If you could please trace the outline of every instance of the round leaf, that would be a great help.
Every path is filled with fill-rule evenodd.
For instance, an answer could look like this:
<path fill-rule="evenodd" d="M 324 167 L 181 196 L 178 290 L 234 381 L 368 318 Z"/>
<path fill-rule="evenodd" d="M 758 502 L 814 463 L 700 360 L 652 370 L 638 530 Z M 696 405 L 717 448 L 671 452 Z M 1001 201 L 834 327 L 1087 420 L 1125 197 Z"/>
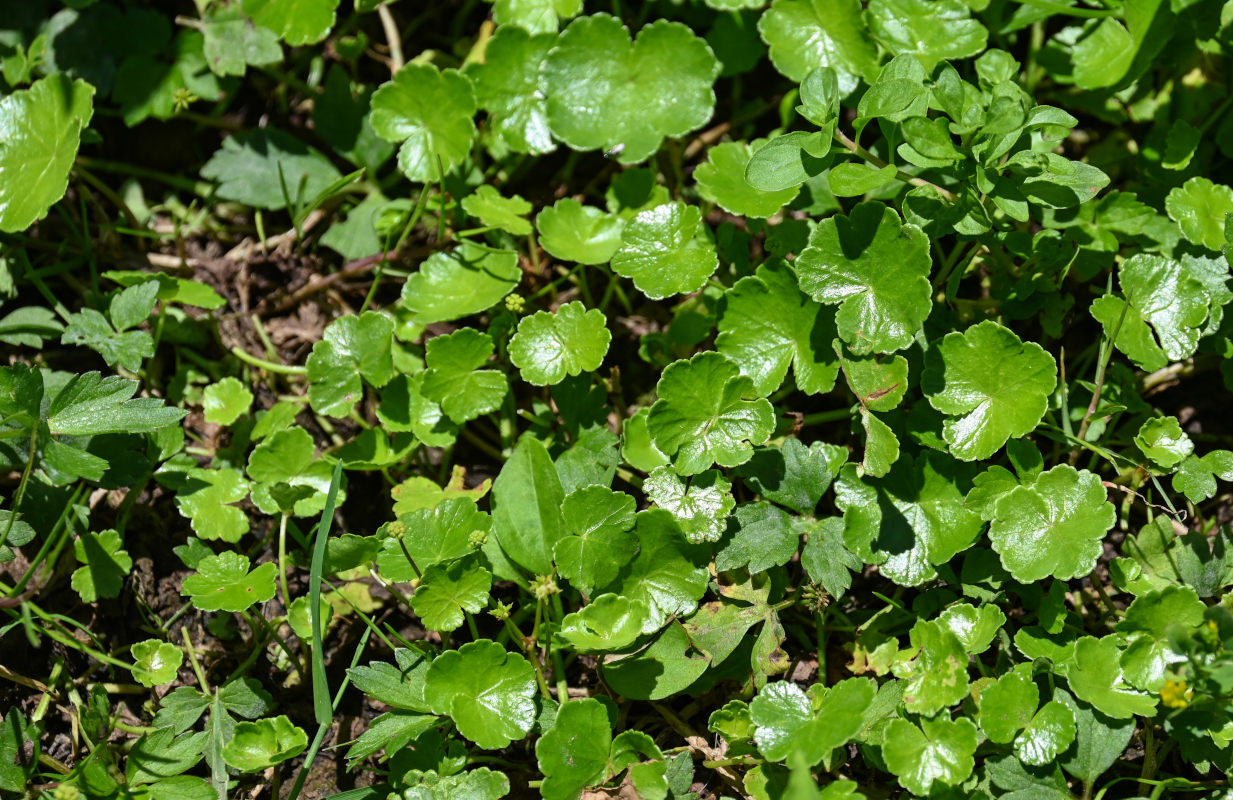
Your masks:
<path fill-rule="evenodd" d="M 555 313 L 541 311 L 520 320 L 516 334 L 509 343 L 509 357 L 512 364 L 520 369 L 523 379 L 534 385 L 554 385 L 567 377 L 597 370 L 608 350 L 611 338 L 603 312 L 597 309 L 586 310 L 579 301 L 562 305 Z"/>
<path fill-rule="evenodd" d="M 699 194 L 704 198 L 739 216 L 762 218 L 770 217 L 795 198 L 799 190 L 795 187 L 772 192 L 762 191 L 751 186 L 745 179 L 745 171 L 752 154 L 750 146 L 741 142 L 726 142 L 710 148 L 707 160 L 694 171 L 694 178 L 698 185 Z"/>
<path fill-rule="evenodd" d="M 829 67 L 836 71 L 841 92 L 846 95 L 855 89 L 859 78 L 870 80 L 876 76 L 878 69 L 877 48 L 862 19 L 860 0 L 775 0 L 770 9 L 763 14 L 758 23 L 759 34 L 769 47 L 770 58 L 777 70 L 795 82 L 802 82 L 813 69 Z"/>
<path fill-rule="evenodd" d="M 305 732 L 293 724 L 286 715 L 249 722 L 247 721 L 236 723 L 233 737 L 222 747 L 222 754 L 227 764 L 244 772 L 258 772 L 296 756 L 307 747 L 308 740 Z"/>
<path fill-rule="evenodd" d="M 581 791 L 603 779 L 608 762 L 611 745 L 611 727 L 606 706 L 591 697 L 563 704 L 558 713 L 554 727 L 537 741 L 535 751 L 539 767 L 544 776 L 541 793 L 546 800 L 572 800 L 578 797 Z"/>
<path fill-rule="evenodd" d="M 452 252 L 435 252 L 421 264 L 419 270 L 408 277 L 402 291 L 402 304 L 412 315 L 416 322 L 423 324 L 454 320 L 486 310 L 510 293 L 518 284 L 521 278 L 517 254 L 511 251 L 494 250 L 469 242 L 465 242 Z"/>
<path fill-rule="evenodd" d="M 558 259 L 586 264 L 601 264 L 609 261 L 621 245 L 621 236 L 624 224 L 621 218 L 590 206 L 586 206 L 571 198 L 562 198 L 552 206 L 542 210 L 536 220 L 540 243 L 547 252 Z"/>
<path fill-rule="evenodd" d="M 547 105 L 539 80 L 541 66 L 556 41 L 555 22 L 552 27 L 553 35 L 532 35 L 517 27 L 501 26 L 484 48 L 484 61 L 468 63 L 462 72 L 473 83 L 477 104 L 488 112 L 491 129 L 507 147 L 515 152 L 539 154 L 555 150 L 547 119 Z"/>
<path fill-rule="evenodd" d="M 275 595 L 275 578 L 278 568 L 272 561 L 260 564 L 250 572 L 248 558 L 231 550 L 221 554 L 205 556 L 197 565 L 197 571 L 183 580 L 182 593 L 191 598 L 194 606 L 203 611 L 221 611 L 238 612 L 246 610 L 254 604 L 270 600 Z"/>
<path fill-rule="evenodd" d="M 507 652 L 503 646 L 490 640 L 478 640 L 441 654 L 432 662 L 425 679 L 425 698 L 434 713 L 450 715 L 463 736 L 485 749 L 501 749 L 526 736 L 536 719 L 534 672 L 529 662 L 521 656 Z"/>
<path fill-rule="evenodd" d="M 626 224 L 622 234 L 622 244 L 611 260 L 612 269 L 624 277 L 630 278 L 639 290 L 652 299 L 662 299 L 680 293 L 691 293 L 701 288 L 719 265 L 714 247 L 697 233 L 704 227 L 701 218 L 701 211 L 696 207 L 673 201 L 642 211 Z"/>
<path fill-rule="evenodd" d="M 391 81 L 381 86 L 371 97 L 372 125 L 377 134 L 388 141 L 402 144 L 398 156 L 399 168 L 410 180 L 418 182 L 435 182 L 442 170 L 447 174 L 462 164 L 468 155 L 475 132 L 473 117 L 477 109 L 470 82 L 455 70 L 440 71 L 433 65 L 411 63 L 400 70 Z"/>
<path fill-rule="evenodd" d="M 1226 185 L 1216 184 L 1204 177 L 1191 177 L 1183 186 L 1172 188 L 1166 199 L 1166 209 L 1169 216 L 1175 220 L 1187 240 L 1210 250 L 1219 250 L 1225 245 L 1225 219 L 1227 214 L 1233 213 L 1233 188 Z"/>
<path fill-rule="evenodd" d="M 882 752 L 888 768 L 898 777 L 900 785 L 917 795 L 928 795 L 934 782 L 952 786 L 960 784 L 970 775 L 974 767 L 974 755 L 977 745 L 977 728 L 968 718 L 954 719 L 921 719 L 921 728 L 903 719 L 893 719 L 885 729 Z"/>

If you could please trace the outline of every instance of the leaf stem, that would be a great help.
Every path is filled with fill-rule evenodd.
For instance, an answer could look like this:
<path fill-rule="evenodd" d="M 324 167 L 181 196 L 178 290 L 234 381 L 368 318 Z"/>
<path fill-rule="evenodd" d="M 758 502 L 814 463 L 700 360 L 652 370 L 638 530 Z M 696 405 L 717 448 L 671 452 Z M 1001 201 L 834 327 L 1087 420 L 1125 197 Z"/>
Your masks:
<path fill-rule="evenodd" d="M 888 162 L 878 157 L 859 145 L 836 127 L 833 135 L 836 140 L 852 153 L 866 160 L 880 168 L 888 166 Z M 950 202 L 956 202 L 959 198 L 954 193 L 938 185 L 924 179 L 911 175 L 896 168 L 896 178 L 901 181 L 917 187 L 931 187 Z"/>
<path fill-rule="evenodd" d="M 391 74 L 395 75 L 402 69 L 405 64 L 400 32 L 391 12 L 386 3 L 382 2 L 378 5 L 377 10 L 390 51 L 390 66 Z"/>
<path fill-rule="evenodd" d="M 278 364 L 252 355 L 238 346 L 231 347 L 231 353 L 243 362 L 260 369 L 277 374 L 306 376 L 307 372 L 306 367 L 302 366 Z"/>

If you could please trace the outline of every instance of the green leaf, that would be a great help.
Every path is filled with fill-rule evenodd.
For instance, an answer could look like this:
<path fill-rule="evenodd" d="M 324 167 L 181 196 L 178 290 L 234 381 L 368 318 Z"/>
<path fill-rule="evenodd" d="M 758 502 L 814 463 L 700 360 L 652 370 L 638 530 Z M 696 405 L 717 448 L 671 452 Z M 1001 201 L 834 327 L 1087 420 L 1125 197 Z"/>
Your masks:
<path fill-rule="evenodd" d="M 1185 652 L 1177 653 L 1169 640 L 1168 631 L 1171 626 L 1193 629 L 1203 622 L 1205 606 L 1193 587 L 1174 585 L 1148 592 L 1136 598 L 1127 609 L 1125 616 L 1116 626 L 1118 631 L 1127 635 L 1128 646 L 1120 660 L 1127 682 L 1140 689 L 1156 692 L 1164 685 L 1166 671 L 1171 663 L 1185 658 Z"/>
<path fill-rule="evenodd" d="M 1110 717 L 1086 704 L 1078 701 L 1065 691 L 1055 690 L 1055 698 L 1070 708 L 1076 720 L 1076 735 L 1074 747 L 1065 752 L 1060 761 L 1062 767 L 1071 775 L 1088 784 L 1094 783 L 1123 753 L 1137 728 L 1137 720 L 1130 718 L 1123 720 Z"/>
<path fill-rule="evenodd" d="M 802 290 L 820 303 L 841 305 L 835 317 L 839 333 L 856 355 L 901 350 L 912 342 L 932 306 L 929 279 L 930 263 L 928 238 L 917 226 L 903 224 L 893 209 L 879 203 L 858 204 L 849 216 L 833 216 L 822 221 L 810 236 L 809 244 L 793 264 Z"/>
<path fill-rule="evenodd" d="M 132 372 L 140 370 L 142 362 L 154 355 L 154 345 L 152 335 L 142 331 L 117 332 L 100 312 L 87 308 L 70 316 L 61 339 L 62 344 L 84 345 L 98 352 L 109 366 L 119 365 Z"/>
<path fill-rule="evenodd" d="M 831 390 L 838 372 L 838 363 L 830 344 L 836 335 L 833 315 L 801 293 L 789 268 L 780 261 L 770 261 L 758 268 L 754 275 L 742 278 L 724 294 L 718 321 L 717 350 L 737 364 L 742 374 L 750 377 L 759 396 L 768 396 L 779 388 L 791 364 L 797 387 L 806 394 L 821 394 Z"/>
<path fill-rule="evenodd" d="M 429 64 L 411 64 L 407 65 L 373 94 L 371 101 L 373 130 L 385 140 L 401 145 L 398 156 L 399 169 L 413 182 L 430 183 L 436 181 L 441 172 L 448 174 L 461 165 L 468 156 L 475 129 L 473 118 L 478 107 L 469 81 L 453 68 L 442 71 Z"/>
<path fill-rule="evenodd" d="M 965 505 L 961 485 L 966 483 L 966 472 L 962 466 L 943 454 L 925 451 L 916 460 L 907 455 L 900 457 L 886 477 L 872 480 L 859 478 L 855 465 L 845 465 L 836 482 L 836 503 L 844 512 L 844 541 L 847 547 L 868 563 L 878 564 L 879 571 L 901 586 L 916 586 L 936 576 L 935 567 L 945 563 L 972 544 L 980 534 L 983 522 L 977 513 Z"/>
<path fill-rule="evenodd" d="M 273 433 L 259 444 L 250 455 L 247 466 L 248 476 L 258 484 L 252 488 L 253 503 L 267 514 L 288 513 L 297 516 L 311 516 L 323 510 L 331 482 L 334 459 L 316 457 L 314 440 L 307 430 L 297 427 Z M 299 491 L 296 499 L 290 503 L 279 500 L 276 491 L 283 484 Z"/>
<path fill-rule="evenodd" d="M 725 541 L 716 556 L 716 570 L 723 571 L 744 567 L 752 574 L 761 573 L 773 567 L 788 563 L 797 552 L 800 542 L 800 535 L 792 524 L 792 519 L 787 513 L 767 502 L 744 503 L 737 507 L 728 524 L 729 537 Z"/>
<path fill-rule="evenodd" d="M 796 527 L 808 536 L 808 540 L 801 552 L 801 563 L 811 580 L 824 588 L 826 592 L 837 598 L 842 597 L 851 586 L 851 571 L 861 570 L 863 561 L 845 547 L 843 541 L 843 520 L 837 516 L 811 522 L 798 518 L 795 522 Z"/>
<path fill-rule="evenodd" d="M 607 708 L 599 701 L 592 698 L 587 698 L 563 704 L 558 712 L 555 725 L 536 742 L 535 751 L 539 768 L 544 777 L 540 792 L 546 800 L 575 800 L 586 787 L 599 783 L 605 775 L 612 741 L 611 728 Z"/>
<path fill-rule="evenodd" d="M 665 137 L 681 136 L 702 126 L 710 118 L 715 100 L 711 85 L 719 73 L 719 64 L 708 45 L 683 24 L 658 20 L 643 28 L 632 44 L 628 30 L 618 19 L 605 13 L 575 19 L 563 32 L 542 66 L 540 81 L 547 99 L 548 120 L 553 133 L 575 150 L 610 149 L 623 164 L 643 161 L 657 150 Z"/>
<path fill-rule="evenodd" d="M 221 611 L 238 612 L 246 610 L 254 604 L 270 600 L 275 595 L 275 577 L 278 567 L 272 562 L 261 563 L 250 572 L 248 558 L 232 551 L 226 551 L 219 555 L 206 556 L 198 564 L 196 572 L 184 579 L 181 593 L 191 598 L 194 606 L 203 611 Z"/>
<path fill-rule="evenodd" d="M 437 251 L 421 263 L 419 270 L 408 277 L 402 291 L 402 306 L 412 314 L 415 321 L 422 324 L 454 320 L 484 311 L 500 301 L 517 286 L 521 278 L 517 254 L 511 251 L 490 249 L 471 242 L 464 242 L 452 252 Z"/>
<path fill-rule="evenodd" d="M 974 767 L 974 755 L 977 745 L 977 729 L 970 719 L 922 719 L 920 728 L 907 720 L 895 718 L 886 726 L 882 748 L 882 754 L 889 770 L 897 776 L 900 785 L 917 795 L 928 795 L 933 784 L 938 783 L 950 786 L 957 786 L 968 778 Z"/>
<path fill-rule="evenodd" d="M 981 691 L 979 698 L 979 725 L 991 741 L 1006 745 L 1015 739 L 1016 733 L 1026 727 L 1031 721 L 1039 703 L 1039 690 L 1029 676 L 1021 672 L 1008 672 Z"/>
<path fill-rule="evenodd" d="M 860 467 L 862 474 L 877 477 L 885 476 L 899 457 L 899 440 L 887 424 L 865 409 L 861 409 L 861 420 L 866 436 L 865 448 Z"/>
<path fill-rule="evenodd" d="M 532 33 L 556 33 L 560 19 L 574 17 L 582 11 L 582 0 L 493 0 L 493 17 L 499 26 L 513 25 Z"/>
<path fill-rule="evenodd" d="M 598 596 L 580 610 L 567 615 L 563 618 L 557 638 L 579 652 L 612 652 L 621 650 L 632 643 L 642 634 L 642 630 L 647 623 L 649 612 L 645 603 L 610 593 Z"/>
<path fill-rule="evenodd" d="M 218 182 L 217 194 L 220 198 L 267 210 L 294 209 L 304 207 L 340 178 L 341 174 L 323 154 L 288 133 L 274 129 L 261 129 L 236 133 L 228 137 L 201 170 L 202 177 Z"/>
<path fill-rule="evenodd" d="M 975 655 L 982 653 L 989 648 L 998 632 L 1006 622 L 1006 617 L 998 607 L 993 605 L 982 605 L 978 607 L 965 603 L 958 603 L 946 608 L 937 619 L 954 634 L 963 645 L 966 652 Z"/>
<path fill-rule="evenodd" d="M 701 549 L 689 543 L 671 515 L 666 511 L 654 509 L 638 513 L 634 530 L 638 540 L 638 554 L 622 572 L 614 590 L 622 596 L 645 604 L 649 612 L 643 631 L 648 633 L 660 628 L 671 616 L 684 617 L 695 610 L 699 599 L 705 593 L 708 581 L 707 556 Z"/>
<path fill-rule="evenodd" d="M 290 45 L 297 46 L 319 42 L 327 36 L 335 22 L 335 12 L 340 0 L 243 0 L 243 11 L 256 24 L 270 29 Z"/>
<path fill-rule="evenodd" d="M 462 328 L 447 335 L 434 337 L 427 342 L 425 359 L 427 365 L 421 385 L 424 396 L 437 403 L 453 423 L 461 424 L 498 409 L 508 390 L 507 380 L 501 372 L 480 368 L 488 363 L 495 350 L 492 338 L 471 328 Z"/>
<path fill-rule="evenodd" d="M 194 468 L 185 473 L 186 483 L 176 495 L 175 500 L 180 513 L 191 520 L 193 530 L 201 538 L 207 540 L 220 540 L 231 543 L 237 542 L 249 529 L 249 522 L 246 514 L 232 504 L 242 501 L 248 494 L 251 487 L 239 470 L 228 468 L 215 470 Z"/>
<path fill-rule="evenodd" d="M 394 540 L 388 541 L 379 560 L 381 572 L 391 581 L 410 580 L 413 575 L 403 550 L 403 545 L 421 569 L 453 561 L 469 554 L 475 549 L 477 535 L 486 535 L 494 523 L 489 515 L 478 510 L 474 499 L 465 496 L 446 498 L 433 507 L 420 508 L 399 515 L 397 520 L 382 527 L 380 533 L 402 539 L 402 547 Z M 397 572 L 390 569 L 397 563 Z"/>
<path fill-rule="evenodd" d="M 12 311 L 0 319 L 0 342 L 15 346 L 24 346 L 37 349 L 42 347 L 43 341 L 64 332 L 64 327 L 49 308 L 37 306 L 26 306 Z"/>
<path fill-rule="evenodd" d="M 51 206 L 63 197 L 80 142 L 81 134 L 92 118 L 94 87 L 82 80 L 71 80 L 67 75 L 57 74 L 34 82 L 29 88 L 15 91 L 0 99 L 0 126 L 5 132 L 0 148 L 0 232 L 20 233 L 46 215 Z"/>
<path fill-rule="evenodd" d="M 1085 635 L 1076 641 L 1073 656 L 1067 666 L 1067 680 L 1071 689 L 1078 698 L 1090 703 L 1103 713 L 1116 719 L 1126 719 L 1136 715 L 1148 717 L 1153 716 L 1156 708 L 1156 699 L 1148 694 L 1133 689 L 1125 685 L 1120 660 L 1121 654 L 1115 637 L 1109 636 L 1099 639 Z"/>
<path fill-rule="evenodd" d="M 435 713 L 450 715 L 462 736 L 486 749 L 501 749 L 528 734 L 536 719 L 535 680 L 531 664 L 523 657 L 506 651 L 502 645 L 489 640 L 478 640 L 441 654 L 431 664 L 425 677 L 425 699 Z"/>
<path fill-rule="evenodd" d="M 830 459 L 834 448 L 821 442 L 814 442 L 807 447 L 794 437 L 787 437 L 776 447 L 758 447 L 750 460 L 736 468 L 735 473 L 745 481 L 748 486 L 764 498 L 804 515 L 811 515 L 832 480 Z"/>
<path fill-rule="evenodd" d="M 307 734 L 283 714 L 276 717 L 236 724 L 233 738 L 223 746 L 223 756 L 228 764 L 244 772 L 257 772 L 294 757 L 304 750 L 308 743 Z"/>
<path fill-rule="evenodd" d="M 77 561 L 85 565 L 72 572 L 71 585 L 85 603 L 92 603 L 100 598 L 115 598 L 119 595 L 124 579 L 132 569 L 133 561 L 128 552 L 122 548 L 122 539 L 117 531 L 110 529 L 100 533 L 86 532 L 73 542 L 73 548 Z M 11 530 L 7 542 L 12 545 L 20 545 L 20 539 L 13 537 Z M 6 518 L 2 526 L 8 526 Z"/>
<path fill-rule="evenodd" d="M 1034 766 L 1044 766 L 1054 763 L 1058 755 L 1066 751 L 1075 738 L 1076 728 L 1074 712 L 1064 703 L 1054 700 L 1044 705 L 1015 739 L 1014 744 L 1015 753 L 1023 763 Z"/>
<path fill-rule="evenodd" d="M 586 264 L 600 264 L 608 262 L 620 247 L 624 221 L 618 216 L 591 206 L 586 206 L 571 198 L 561 198 L 553 206 L 542 209 L 536 220 L 540 243 L 544 250 L 558 259 Z"/>
<path fill-rule="evenodd" d="M 431 447 L 444 447 L 452 445 L 459 429 L 443 413 L 439 405 L 424 396 L 422 390 L 423 372 L 414 376 L 398 375 L 383 389 L 377 415 L 387 430 L 398 432 L 412 432 L 418 440 Z"/>
<path fill-rule="evenodd" d="M 180 666 L 183 661 L 183 652 L 176 645 L 154 639 L 150 639 L 132 644 L 130 650 L 136 667 L 133 671 L 134 678 L 143 685 L 149 687 L 164 685 L 175 680 Z"/>
<path fill-rule="evenodd" d="M 522 436 L 493 484 L 494 531 L 501 548 L 513 562 L 535 575 L 551 575 L 554 546 L 567 534 L 563 510 L 565 493 L 551 458 L 543 444 L 530 434 Z"/>
<path fill-rule="evenodd" d="M 243 382 L 231 377 L 227 377 L 205 388 L 203 395 L 203 407 L 205 422 L 228 426 L 250 410 L 254 397 Z"/>
<path fill-rule="evenodd" d="M 157 790 L 170 782 L 185 778 L 180 774 L 195 766 L 201 759 L 206 737 L 204 732 L 175 735 L 171 728 L 161 728 L 138 739 L 129 752 L 125 770 L 128 784 L 133 787 L 158 781 L 149 787 L 151 798 L 174 800 L 175 793 L 163 794 Z M 200 783 L 198 788 L 204 785 L 205 793 L 180 795 L 186 798 L 212 797 L 217 796 L 202 779 L 196 778 Z"/>
<path fill-rule="evenodd" d="M 874 191 L 896 179 L 897 170 L 892 164 L 879 168 L 856 162 L 844 162 L 834 166 L 827 174 L 828 183 L 833 194 L 838 197 L 859 197 Z"/>
<path fill-rule="evenodd" d="M 1226 185 L 1216 184 L 1206 178 L 1197 176 L 1189 179 L 1183 186 L 1172 188 L 1166 199 L 1166 209 L 1169 216 L 1176 222 L 1187 240 L 1210 250 L 1220 250 L 1225 243 L 1225 216 L 1233 211 L 1233 189 Z"/>
<path fill-rule="evenodd" d="M 1216 476 L 1227 482 L 1233 481 L 1233 452 L 1225 450 L 1214 450 L 1201 457 L 1189 456 L 1181 461 L 1172 479 L 1172 488 L 1176 491 L 1183 492 L 1192 503 L 1198 503 L 1216 495 Z"/>
<path fill-rule="evenodd" d="M 1116 346 L 1144 370 L 1158 370 L 1169 362 L 1188 357 L 1196 351 L 1204 321 L 1208 315 L 1209 298 L 1202 283 L 1180 262 L 1156 255 L 1139 253 L 1123 261 L 1118 268 L 1118 282 L 1125 300 L 1112 295 L 1104 295 L 1092 303 L 1091 314 L 1102 324 L 1106 336 L 1113 339 Z"/>
<path fill-rule="evenodd" d="M 464 198 L 461 202 L 464 211 L 477 219 L 485 226 L 498 228 L 516 236 L 528 236 L 532 231 L 532 225 L 525 217 L 534 207 L 520 196 L 505 197 L 500 194 L 495 187 L 486 184 L 480 186 L 474 193 Z"/>
<path fill-rule="evenodd" d="M 587 486 L 565 496 L 560 512 L 568 535 L 559 538 L 553 547 L 553 556 L 560 574 L 581 591 L 591 594 L 598 587 L 608 584 L 615 579 L 619 571 L 634 556 L 637 540 L 632 531 L 635 522 L 636 502 L 633 497 L 601 486 Z"/>
<path fill-rule="evenodd" d="M 670 202 L 642 211 L 627 223 L 622 232 L 622 244 L 610 261 L 613 271 L 632 280 L 638 290 L 652 299 L 660 300 L 676 294 L 694 292 L 700 289 L 719 265 L 714 247 L 706 238 L 701 212 L 697 207 L 678 202 Z"/>
<path fill-rule="evenodd" d="M 424 698 L 424 681 L 431 660 L 416 651 L 400 647 L 394 653 L 397 665 L 384 662 L 372 662 L 366 666 L 349 668 L 346 672 L 355 687 L 368 696 L 394 708 L 425 713 L 430 710 Z"/>
<path fill-rule="evenodd" d="M 821 132 L 810 133 L 798 131 L 782 134 L 772 139 L 752 154 L 744 176 L 750 186 L 761 192 L 778 192 L 797 187 L 823 172 L 831 163 L 830 152 L 831 142 L 828 134 Z"/>
<path fill-rule="evenodd" d="M 534 385 L 554 385 L 567 377 L 597 370 L 606 355 L 611 338 L 603 312 L 597 309 L 586 310 L 582 303 L 572 302 L 561 306 L 553 313 L 541 311 L 521 319 L 516 333 L 509 343 L 509 357 L 512 364 L 520 369 L 523 379 Z"/>
<path fill-rule="evenodd" d="M 901 668 L 908 673 L 903 702 L 906 709 L 914 713 L 932 715 L 961 701 L 967 693 L 969 680 L 967 670 L 969 657 L 960 639 L 941 621 L 918 620 L 909 632 L 912 648 L 917 651 L 915 658 Z"/>
<path fill-rule="evenodd" d="M 866 16 L 870 31 L 881 43 L 897 55 L 907 53 L 914 54 L 928 72 L 939 62 L 948 59 L 959 59 L 977 55 L 985 50 L 988 32 L 980 22 L 971 18 L 969 5 L 959 0 L 871 0 Z"/>
<path fill-rule="evenodd" d="M 1093 569 L 1102 550 L 1101 541 L 1116 519 L 1115 508 L 1108 501 L 1100 476 L 1062 464 L 1044 472 L 1031 486 L 1018 486 L 996 500 L 989 536 L 993 549 L 997 551 L 1005 568 L 1020 582 L 1038 581 L 1049 576 L 1065 580 L 1084 576 Z"/>
<path fill-rule="evenodd" d="M 1010 439 L 1023 437 L 1035 429 L 1047 409 L 1048 399 L 1056 385 L 1057 365 L 1052 356 L 1034 342 L 1023 343 L 1014 333 L 990 319 L 964 330 L 947 334 L 933 352 L 922 376 L 922 388 L 931 405 L 951 418 L 944 421 L 943 434 L 952 454 L 965 461 L 985 459 L 993 455 Z"/>
<path fill-rule="evenodd" d="M 902 400 L 908 387 L 908 361 L 902 356 L 897 355 L 888 359 L 876 356 L 858 357 L 846 355 L 837 340 L 834 344 L 834 350 L 839 359 L 839 363 L 849 387 L 864 409 L 881 412 L 892 411 Z"/>
<path fill-rule="evenodd" d="M 457 629 L 464 622 L 464 612 L 477 613 L 487 606 L 492 585 L 492 574 L 480 567 L 471 559 L 464 559 L 448 565 L 435 565 L 424 569 L 421 583 L 412 598 L 412 608 L 428 630 L 445 632 Z"/>
<path fill-rule="evenodd" d="M 338 318 L 325 329 L 322 340 L 315 344 L 306 364 L 309 381 L 309 399 L 313 409 L 319 413 L 337 417 L 345 417 L 361 397 L 364 381 L 375 387 L 384 386 L 395 375 L 391 348 L 395 322 L 387 314 L 369 311 L 361 315 L 346 315 Z"/>
<path fill-rule="evenodd" d="M 753 152 L 748 144 L 741 142 L 726 142 L 710 148 L 706 162 L 698 166 L 694 173 L 699 193 L 704 199 L 716 203 L 726 210 L 739 216 L 762 218 L 771 217 L 798 195 L 798 189 L 794 187 L 772 192 L 762 191 L 751 186 L 746 180 L 745 173 Z"/>
<path fill-rule="evenodd" d="M 1134 442 L 1144 454 L 1156 464 L 1166 469 L 1172 468 L 1193 453 L 1194 447 L 1190 439 L 1183 431 L 1176 417 L 1154 417 L 1145 421 L 1134 438 Z"/>
<path fill-rule="evenodd" d="M 718 541 L 723 534 L 727 518 L 735 505 L 730 482 L 717 470 L 708 470 L 684 479 L 671 468 L 666 466 L 655 469 L 644 482 L 643 489 L 650 501 L 673 515 L 687 539 L 693 543 Z"/>
<path fill-rule="evenodd" d="M 659 450 L 672 458 L 675 470 L 682 475 L 695 475 L 706 470 L 715 462 L 724 467 L 732 467 L 745 463 L 753 456 L 753 445 L 764 443 L 774 430 L 774 411 L 767 399 L 757 398 L 753 380 L 741 375 L 738 365 L 719 353 L 703 352 L 686 361 L 674 362 L 663 371 L 657 386 L 658 399 L 652 406 L 646 421 L 652 441 Z"/>
<path fill-rule="evenodd" d="M 840 91 L 845 95 L 854 90 L 859 79 L 871 80 L 878 71 L 877 48 L 861 17 L 861 7 L 858 0 L 841 0 L 834 2 L 819 0 L 776 0 L 758 21 L 759 34 L 769 47 L 769 57 L 776 69 L 791 80 L 797 82 L 804 81 L 808 73 L 820 67 L 831 67 L 838 77 Z"/>
<path fill-rule="evenodd" d="M 490 128 L 500 142 L 514 152 L 537 154 L 551 152 L 556 146 L 548 126 L 546 99 L 539 81 L 539 72 L 550 50 L 557 41 L 555 21 L 549 35 L 531 35 L 519 27 L 501 26 L 484 48 L 484 61 L 466 64 L 462 73 L 472 82 L 478 106 L 488 112 Z"/>
<path fill-rule="evenodd" d="M 203 20 L 202 31 L 204 37 L 203 52 L 212 71 L 219 76 L 243 76 L 249 65 L 266 66 L 282 62 L 283 56 L 278 34 L 266 27 L 255 24 L 236 5 L 215 10 Z"/>
<path fill-rule="evenodd" d="M 823 691 L 811 690 L 809 697 L 793 683 L 783 681 L 767 684 L 750 703 L 750 718 L 756 727 L 754 738 L 762 754 L 771 761 L 800 760 L 805 766 L 813 766 L 855 736 L 863 726 L 865 712 L 874 700 L 877 685 L 869 678 L 849 678 Z"/>
<path fill-rule="evenodd" d="M 646 648 L 633 655 L 603 662 L 602 672 L 606 684 L 618 694 L 629 699 L 646 700 L 659 700 L 685 690 L 699 679 L 712 662 L 706 655 L 695 650 L 685 629 L 679 623 L 667 626 Z"/>

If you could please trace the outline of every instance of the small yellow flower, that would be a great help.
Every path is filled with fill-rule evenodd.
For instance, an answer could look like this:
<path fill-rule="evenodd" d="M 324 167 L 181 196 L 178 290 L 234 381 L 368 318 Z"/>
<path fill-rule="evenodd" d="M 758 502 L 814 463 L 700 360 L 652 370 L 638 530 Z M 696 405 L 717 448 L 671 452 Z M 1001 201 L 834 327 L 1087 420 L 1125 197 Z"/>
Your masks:
<path fill-rule="evenodd" d="M 509 310 L 515 313 L 521 313 L 525 307 L 525 299 L 519 295 L 511 293 L 505 297 L 504 302 L 508 310 Z"/>
<path fill-rule="evenodd" d="M 1160 691 L 1160 696 L 1164 705 L 1171 708 L 1185 708 L 1194 694 L 1193 690 L 1189 689 L 1185 680 L 1175 681 L 1170 679 L 1165 684 Z"/>

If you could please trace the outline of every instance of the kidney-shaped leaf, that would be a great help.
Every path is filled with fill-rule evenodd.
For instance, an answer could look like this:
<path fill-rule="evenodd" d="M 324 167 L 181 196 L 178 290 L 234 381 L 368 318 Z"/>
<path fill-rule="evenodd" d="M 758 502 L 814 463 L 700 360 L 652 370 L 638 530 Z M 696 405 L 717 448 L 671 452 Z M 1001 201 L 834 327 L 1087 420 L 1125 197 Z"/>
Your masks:
<path fill-rule="evenodd" d="M 411 181 L 432 182 L 437 180 L 443 169 L 446 174 L 460 166 L 468 154 L 475 131 L 473 118 L 477 108 L 470 81 L 453 69 L 442 71 L 431 65 L 412 63 L 402 68 L 391 81 L 381 86 L 371 97 L 372 125 L 377 134 L 388 141 L 402 144 L 398 157 L 399 168 Z"/>
<path fill-rule="evenodd" d="M 233 738 L 223 746 L 222 753 L 227 764 L 244 772 L 257 772 L 294 757 L 306 748 L 308 741 L 306 733 L 300 728 L 294 725 L 286 715 L 279 715 L 279 717 L 262 719 L 252 722 L 241 722 L 236 724 Z"/>
<path fill-rule="evenodd" d="M 509 652 L 499 643 L 489 640 L 478 640 L 443 653 L 434 660 L 425 677 L 425 699 L 435 713 L 450 715 L 462 735 L 485 749 L 500 749 L 527 735 L 536 719 L 534 670 L 524 657 Z"/>
<path fill-rule="evenodd" d="M 603 312 L 597 309 L 586 310 L 582 303 L 572 302 L 562 306 L 554 313 L 541 311 L 520 320 L 517 331 L 509 344 L 509 360 L 520 369 L 523 379 L 534 385 L 550 385 L 558 383 L 566 377 L 596 370 L 606 355 L 611 338 Z"/>
<path fill-rule="evenodd" d="M 642 293 L 653 299 L 663 299 L 675 294 L 695 292 L 702 287 L 718 265 L 714 247 L 704 238 L 698 235 L 702 227 L 701 212 L 697 207 L 671 201 L 643 211 L 627 223 L 622 233 L 622 244 L 611 260 L 612 270 L 630 279 Z"/>

